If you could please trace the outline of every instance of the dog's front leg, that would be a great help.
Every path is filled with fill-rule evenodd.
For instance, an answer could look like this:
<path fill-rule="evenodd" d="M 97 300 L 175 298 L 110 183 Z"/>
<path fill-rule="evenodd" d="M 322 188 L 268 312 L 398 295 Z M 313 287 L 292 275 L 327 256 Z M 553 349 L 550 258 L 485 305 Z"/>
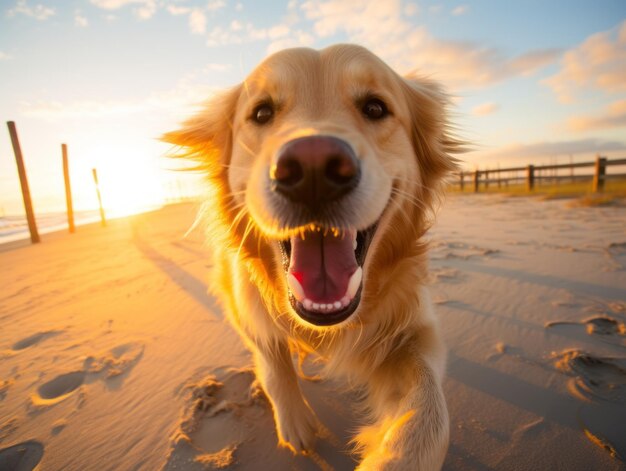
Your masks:
<path fill-rule="evenodd" d="M 257 376 L 272 404 L 276 426 L 279 444 L 290 449 L 294 452 L 312 449 L 315 441 L 317 428 L 317 419 L 303 396 L 299 386 L 288 345 L 282 342 L 276 342 L 270 346 L 258 347 L 255 352 L 255 360 L 257 371 Z"/>
<path fill-rule="evenodd" d="M 407 471 L 411 470 L 428 471 L 440 470 L 448 447 L 449 433 L 449 419 L 441 385 L 441 375 L 439 366 L 432 367 L 423 355 L 413 353 L 413 355 L 394 355 L 386 361 L 373 373 L 369 388 L 369 400 L 373 410 L 379 418 L 374 425 L 364 428 L 357 438 L 357 442 L 363 446 L 364 452 L 363 459 L 358 468 L 359 471 Z M 442 363 L 439 358 L 436 363 Z"/>

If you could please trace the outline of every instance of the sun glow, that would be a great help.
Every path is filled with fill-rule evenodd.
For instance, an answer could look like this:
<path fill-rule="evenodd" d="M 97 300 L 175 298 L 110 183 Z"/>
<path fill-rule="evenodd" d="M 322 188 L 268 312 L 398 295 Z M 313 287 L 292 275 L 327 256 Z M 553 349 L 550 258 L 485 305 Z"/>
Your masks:
<path fill-rule="evenodd" d="M 117 135 L 112 137 L 105 144 L 76 146 L 70 162 L 72 177 L 72 193 L 75 194 L 74 205 L 80 209 L 97 209 L 99 205 L 97 194 L 98 189 L 107 218 L 119 217 L 142 212 L 162 206 L 168 198 L 166 181 L 172 177 L 165 169 L 166 160 L 158 158 L 164 153 L 162 147 L 159 143 L 129 138 L 127 136 Z M 97 188 L 93 176 L 93 169 L 96 170 L 98 183 Z"/>
<path fill-rule="evenodd" d="M 138 171 L 138 169 L 125 169 L 122 173 L 114 168 L 104 168 L 99 174 L 99 185 L 103 206 L 107 214 L 113 217 L 118 217 L 138 213 L 161 206 L 165 200 L 164 190 L 157 179 L 146 177 L 145 172 Z"/>

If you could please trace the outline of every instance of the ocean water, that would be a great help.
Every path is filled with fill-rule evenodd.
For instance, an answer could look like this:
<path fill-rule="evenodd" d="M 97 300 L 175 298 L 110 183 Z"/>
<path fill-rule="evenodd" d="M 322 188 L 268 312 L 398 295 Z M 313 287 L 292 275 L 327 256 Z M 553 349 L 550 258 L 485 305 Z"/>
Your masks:
<path fill-rule="evenodd" d="M 17 240 L 26 239 L 30 238 L 26 216 L 2 216 L 0 219 L 0 244 Z M 36 215 L 37 228 L 39 233 L 43 234 L 69 228 L 68 227 L 66 212 L 50 212 Z M 77 226 L 99 221 L 99 210 L 91 210 L 89 211 L 77 211 L 74 215 L 75 225 Z"/>
<path fill-rule="evenodd" d="M 15 216 L 0 216 L 0 244 L 30 238 L 27 220 L 24 214 Z M 46 213 L 36 214 L 36 218 L 37 228 L 40 235 L 60 230 L 68 230 L 67 216 L 67 212 L 50 212 Z M 83 225 L 100 221 L 99 210 L 87 210 L 85 211 L 75 211 L 74 216 L 74 222 L 77 227 Z M 119 217 L 129 216 L 129 213 L 117 214 L 108 210 L 106 216 L 107 220 L 115 219 Z M 160 205 L 143 208 L 140 212 L 145 212 L 162 207 Z"/>

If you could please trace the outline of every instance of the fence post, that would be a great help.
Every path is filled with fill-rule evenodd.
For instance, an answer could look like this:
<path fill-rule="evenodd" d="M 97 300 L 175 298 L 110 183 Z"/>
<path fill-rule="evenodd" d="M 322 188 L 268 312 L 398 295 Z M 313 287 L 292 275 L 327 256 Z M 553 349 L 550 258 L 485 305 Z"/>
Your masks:
<path fill-rule="evenodd" d="M 534 165 L 528 165 L 527 168 L 527 190 L 531 192 L 534 188 L 535 177 L 534 172 Z"/>
<path fill-rule="evenodd" d="M 462 193 L 464 190 L 464 174 L 461 170 L 460 175 L 460 189 Z"/>
<path fill-rule="evenodd" d="M 31 239 L 32 244 L 40 242 L 40 238 L 38 232 L 36 224 L 29 187 L 20 144 L 19 141 L 15 124 L 13 121 L 8 121 L 7 123 L 17 164 L 24 205 Z"/>
<path fill-rule="evenodd" d="M 485 189 L 488 189 L 489 185 L 489 170 L 486 170 L 485 173 Z"/>
<path fill-rule="evenodd" d="M 479 178 L 480 174 L 479 170 L 475 170 L 474 175 L 474 191 L 476 194 L 479 190 Z"/>
<path fill-rule="evenodd" d="M 101 220 L 101 224 L 104 228 L 106 225 L 105 213 L 102 204 L 101 195 L 99 187 L 98 179 L 97 175 L 97 171 L 94 167 L 92 170 L 93 178 L 95 183 L 98 201 L 99 203 L 99 208 Z"/>
<path fill-rule="evenodd" d="M 594 178 L 593 179 L 593 192 L 602 192 L 604 189 L 605 183 L 606 167 L 607 157 L 600 157 L 599 154 L 596 158 Z"/>
<path fill-rule="evenodd" d="M 69 168 L 67 148 L 67 144 L 62 144 L 62 151 L 63 167 L 65 188 L 66 200 L 68 223 L 69 233 L 75 233 L 74 214 L 73 209 L 71 189 L 69 173 Z"/>

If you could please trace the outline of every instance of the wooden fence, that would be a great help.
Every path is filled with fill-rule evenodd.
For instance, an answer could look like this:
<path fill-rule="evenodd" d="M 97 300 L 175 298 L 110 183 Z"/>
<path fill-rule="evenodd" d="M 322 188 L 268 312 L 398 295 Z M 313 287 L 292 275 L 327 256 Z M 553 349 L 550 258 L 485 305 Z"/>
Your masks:
<path fill-rule="evenodd" d="M 28 226 L 32 243 L 39 243 L 40 239 L 33 207 L 23 156 L 15 122 L 9 121 L 7 124 L 16 160 Z M 62 144 L 62 158 L 68 221 L 68 227 L 70 234 L 75 232 L 74 216 L 71 187 L 70 183 L 69 172 L 68 149 L 66 144 Z M 92 171 L 98 199 L 102 226 L 106 226 L 105 214 L 102 203 L 97 175 L 97 171 L 94 167 Z"/>
<path fill-rule="evenodd" d="M 615 159 L 609 160 L 605 157 L 598 156 L 595 161 L 576 163 L 537 166 L 531 165 L 499 169 L 467 171 L 458 173 L 458 179 L 457 184 L 463 192 L 469 184 L 475 193 L 480 191 L 481 187 L 486 190 L 491 186 L 496 186 L 501 189 L 504 185 L 505 189 L 511 185 L 525 185 L 528 191 L 532 191 L 539 185 L 543 183 L 556 184 L 562 183 L 591 182 L 594 192 L 602 192 L 605 187 L 605 182 L 609 180 L 626 180 L 626 173 L 617 173 L 607 172 L 607 168 L 622 166 L 626 166 L 626 159 Z M 583 169 L 585 168 L 593 168 L 593 172 L 588 172 L 581 174 L 575 175 L 575 169 Z M 569 170 L 569 175 L 562 175 L 563 170 Z"/>

